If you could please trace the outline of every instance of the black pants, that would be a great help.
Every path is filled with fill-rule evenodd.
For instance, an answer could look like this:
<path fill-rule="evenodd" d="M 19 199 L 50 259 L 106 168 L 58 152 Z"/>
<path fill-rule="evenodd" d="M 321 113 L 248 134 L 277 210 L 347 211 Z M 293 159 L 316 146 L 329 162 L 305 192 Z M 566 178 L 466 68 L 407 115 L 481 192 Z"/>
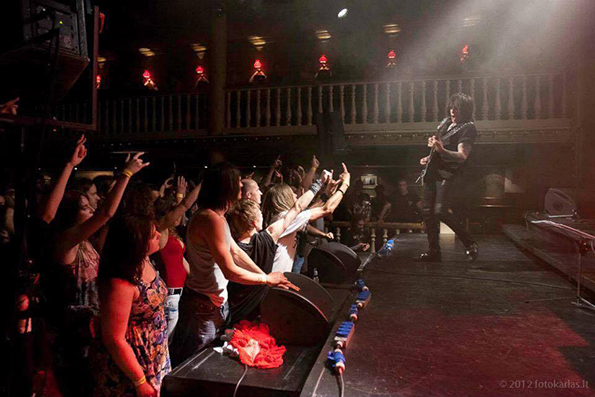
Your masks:
<path fill-rule="evenodd" d="M 439 222 L 443 222 L 452 229 L 466 247 L 469 247 L 473 242 L 470 236 L 464 228 L 462 222 L 452 213 L 454 191 L 455 187 L 454 182 L 450 180 L 444 180 L 434 181 L 430 180 L 425 182 L 423 202 L 423 210 L 422 214 L 425 222 L 426 230 L 430 251 L 440 251 L 439 240 Z"/>

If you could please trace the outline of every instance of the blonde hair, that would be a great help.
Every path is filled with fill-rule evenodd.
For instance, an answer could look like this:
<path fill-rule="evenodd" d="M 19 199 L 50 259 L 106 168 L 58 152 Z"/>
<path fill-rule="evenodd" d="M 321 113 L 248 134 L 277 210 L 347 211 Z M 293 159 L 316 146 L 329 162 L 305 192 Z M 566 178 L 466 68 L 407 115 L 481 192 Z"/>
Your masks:
<path fill-rule="evenodd" d="M 245 233 L 251 230 L 254 222 L 258 220 L 259 210 L 260 210 L 258 204 L 250 200 L 245 199 L 241 200 L 228 211 L 226 216 L 230 225 L 232 236 L 237 240 Z"/>
<path fill-rule="evenodd" d="M 294 193 L 290 186 L 286 184 L 278 184 L 273 186 L 264 194 L 262 202 L 264 225 L 266 227 L 275 222 L 281 213 L 289 210 L 294 206 L 295 202 Z"/>

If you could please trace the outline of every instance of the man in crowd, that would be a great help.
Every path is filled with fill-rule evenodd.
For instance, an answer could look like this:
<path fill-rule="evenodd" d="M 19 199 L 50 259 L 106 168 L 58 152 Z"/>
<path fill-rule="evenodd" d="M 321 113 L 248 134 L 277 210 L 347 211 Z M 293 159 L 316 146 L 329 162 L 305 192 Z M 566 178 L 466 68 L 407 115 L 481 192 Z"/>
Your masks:
<path fill-rule="evenodd" d="M 418 195 L 414 192 L 409 190 L 407 182 L 405 179 L 400 179 L 398 183 L 398 188 L 389 201 L 386 202 L 379 216 L 379 221 L 383 221 L 387 220 L 393 222 L 417 222 L 421 220 L 420 214 L 422 207 L 422 202 Z"/>

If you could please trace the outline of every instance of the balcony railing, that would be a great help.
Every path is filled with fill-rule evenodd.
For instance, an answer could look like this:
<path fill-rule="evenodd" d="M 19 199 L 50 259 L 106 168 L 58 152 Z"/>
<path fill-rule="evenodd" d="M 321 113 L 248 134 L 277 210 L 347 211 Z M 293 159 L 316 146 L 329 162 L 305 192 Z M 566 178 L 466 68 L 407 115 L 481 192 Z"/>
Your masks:
<path fill-rule="evenodd" d="M 566 118 L 570 115 L 568 80 L 566 72 L 554 73 L 506 76 L 424 79 L 350 83 L 325 84 L 319 85 L 237 89 L 227 91 L 226 124 L 228 129 L 272 128 L 310 126 L 315 125 L 315 114 L 325 111 L 339 112 L 345 126 L 359 126 L 362 130 L 367 125 L 436 122 L 444 117 L 446 104 L 450 96 L 457 92 L 465 92 L 476 99 L 476 119 L 481 120 L 528 120 Z"/>
<path fill-rule="evenodd" d="M 98 104 L 98 134 L 113 137 L 124 135 L 134 135 L 141 136 L 145 134 L 150 136 L 191 131 L 206 131 L 207 125 L 207 106 L 206 93 L 193 93 L 191 94 L 178 94 L 147 96 L 104 100 L 100 100 Z M 90 122 L 89 104 L 63 104 L 54 109 L 54 115 L 60 120 L 82 122 Z"/>
<path fill-rule="evenodd" d="M 542 74 L 421 79 L 274 87 L 255 87 L 225 90 L 225 134 L 249 134 L 268 135 L 291 134 L 315 134 L 316 113 L 336 110 L 341 116 L 347 133 L 383 132 L 403 134 L 405 143 L 414 143 L 416 132 L 431 130 L 444 115 L 448 99 L 453 93 L 464 92 L 475 98 L 477 119 L 480 130 L 489 132 L 510 131 L 537 132 L 550 129 L 554 140 L 568 136 L 574 107 L 574 78 L 571 72 L 560 71 Z M 207 96 L 203 93 L 177 94 L 148 96 L 98 101 L 98 135 L 111 138 L 132 136 L 142 138 L 194 136 L 207 133 Z M 88 122 L 90 110 L 87 104 L 71 104 L 58 106 L 53 112 L 58 119 L 67 121 Z"/>

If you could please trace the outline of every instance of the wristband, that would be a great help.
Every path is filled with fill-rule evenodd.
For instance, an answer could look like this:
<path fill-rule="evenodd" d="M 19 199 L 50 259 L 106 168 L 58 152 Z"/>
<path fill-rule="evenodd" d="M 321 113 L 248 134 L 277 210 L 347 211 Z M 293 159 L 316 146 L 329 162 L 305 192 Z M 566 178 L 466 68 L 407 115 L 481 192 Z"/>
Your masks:
<path fill-rule="evenodd" d="M 176 198 L 183 199 L 184 197 L 184 195 L 180 193 L 178 193 L 177 195 L 176 193 Z"/>
<path fill-rule="evenodd" d="M 266 285 L 267 283 L 267 276 L 264 274 L 263 274 L 259 276 L 259 284 L 261 284 Z"/>
<path fill-rule="evenodd" d="M 314 181 L 310 187 L 309 190 L 313 192 L 315 196 L 318 192 L 319 192 L 322 186 L 322 183 L 320 179 L 319 179 L 315 181 Z"/>
<path fill-rule="evenodd" d="M 134 387 L 138 387 L 147 382 L 146 376 L 143 376 L 143 377 L 136 381 L 133 381 Z"/>
<path fill-rule="evenodd" d="M 124 169 L 121 174 L 122 175 L 126 176 L 126 177 L 130 178 L 134 175 L 133 174 L 130 170 L 126 169 Z"/>
<path fill-rule="evenodd" d="M 339 192 L 344 195 L 345 195 L 345 192 L 340 189 L 338 189 L 337 192 Z"/>

